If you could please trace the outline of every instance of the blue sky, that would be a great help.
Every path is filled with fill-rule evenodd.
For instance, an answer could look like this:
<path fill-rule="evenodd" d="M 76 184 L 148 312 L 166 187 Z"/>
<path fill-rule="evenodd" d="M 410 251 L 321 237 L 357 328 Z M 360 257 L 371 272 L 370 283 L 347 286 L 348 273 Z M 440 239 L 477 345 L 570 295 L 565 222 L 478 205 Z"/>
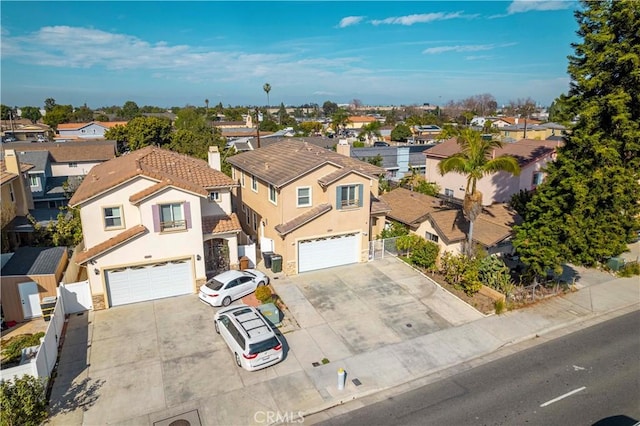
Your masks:
<path fill-rule="evenodd" d="M 1 103 L 13 106 L 42 106 L 45 98 L 54 97 L 59 104 L 99 106 L 120 105 L 130 99 L 140 105 L 174 106 L 214 104 L 235 105 L 264 105 L 268 102 L 262 86 L 267 82 L 273 87 L 268 97 L 271 105 L 333 102 L 346 103 L 358 98 L 366 105 L 440 104 L 482 93 L 492 93 L 500 104 L 526 96 L 545 106 L 568 89 L 567 56 L 572 53 L 570 43 L 578 41 L 573 10 L 578 6 L 576 2 L 518 1 L 311 2 L 31 2 L 1 1 Z"/>

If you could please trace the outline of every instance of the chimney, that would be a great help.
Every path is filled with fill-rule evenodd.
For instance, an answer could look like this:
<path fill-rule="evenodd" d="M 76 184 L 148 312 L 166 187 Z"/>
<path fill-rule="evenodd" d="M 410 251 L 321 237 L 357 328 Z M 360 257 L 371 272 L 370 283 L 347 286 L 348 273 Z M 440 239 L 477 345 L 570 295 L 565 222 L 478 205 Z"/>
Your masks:
<path fill-rule="evenodd" d="M 7 149 L 5 152 L 5 165 L 8 172 L 19 175 L 21 174 L 20 169 L 20 163 L 15 152 L 15 150 L 11 149 Z"/>
<path fill-rule="evenodd" d="M 514 120 L 514 125 L 517 126 L 519 122 L 519 118 L 517 117 L 515 117 Z"/>
<path fill-rule="evenodd" d="M 350 146 L 346 139 L 340 139 L 338 144 L 336 146 L 336 152 L 340 154 L 345 156 L 350 157 Z"/>
<path fill-rule="evenodd" d="M 221 160 L 220 153 L 217 146 L 209 146 L 208 155 L 208 161 L 209 167 L 216 170 L 221 171 Z"/>

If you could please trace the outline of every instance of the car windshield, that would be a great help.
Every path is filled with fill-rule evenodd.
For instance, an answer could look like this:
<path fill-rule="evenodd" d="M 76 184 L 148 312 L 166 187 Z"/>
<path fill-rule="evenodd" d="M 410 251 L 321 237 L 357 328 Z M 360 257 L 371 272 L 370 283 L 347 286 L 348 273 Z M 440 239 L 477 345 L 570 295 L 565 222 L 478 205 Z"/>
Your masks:
<path fill-rule="evenodd" d="M 249 354 L 253 355 L 254 354 L 258 354 L 264 352 L 273 348 L 281 344 L 279 341 L 274 335 L 272 338 L 260 342 L 254 343 L 249 345 Z"/>
<path fill-rule="evenodd" d="M 212 290 L 219 290 L 223 287 L 224 283 L 221 282 L 214 279 L 212 279 L 206 283 L 206 287 L 207 287 Z"/>

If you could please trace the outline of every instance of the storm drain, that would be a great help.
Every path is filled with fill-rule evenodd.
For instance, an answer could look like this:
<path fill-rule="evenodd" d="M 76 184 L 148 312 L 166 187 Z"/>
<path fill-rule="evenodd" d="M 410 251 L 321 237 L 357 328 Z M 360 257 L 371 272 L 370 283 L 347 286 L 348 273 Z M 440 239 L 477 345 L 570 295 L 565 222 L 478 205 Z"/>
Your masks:
<path fill-rule="evenodd" d="M 159 421 L 153 423 L 154 426 L 202 426 L 202 424 L 199 415 L 198 410 L 193 410 L 188 412 L 175 416 Z"/>

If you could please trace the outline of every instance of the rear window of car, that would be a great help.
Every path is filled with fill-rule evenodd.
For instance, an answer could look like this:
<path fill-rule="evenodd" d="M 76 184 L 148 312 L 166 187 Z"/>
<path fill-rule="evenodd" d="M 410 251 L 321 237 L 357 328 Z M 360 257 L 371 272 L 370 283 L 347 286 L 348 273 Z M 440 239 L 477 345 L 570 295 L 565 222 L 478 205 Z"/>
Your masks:
<path fill-rule="evenodd" d="M 249 354 L 253 355 L 254 354 L 258 354 L 264 352 L 273 348 L 279 345 L 280 343 L 276 336 L 274 336 L 269 339 L 260 342 L 254 343 L 249 345 Z"/>
<path fill-rule="evenodd" d="M 210 288 L 212 290 L 220 290 L 224 284 L 224 283 L 218 281 L 214 279 L 213 279 L 206 283 L 206 287 Z"/>

